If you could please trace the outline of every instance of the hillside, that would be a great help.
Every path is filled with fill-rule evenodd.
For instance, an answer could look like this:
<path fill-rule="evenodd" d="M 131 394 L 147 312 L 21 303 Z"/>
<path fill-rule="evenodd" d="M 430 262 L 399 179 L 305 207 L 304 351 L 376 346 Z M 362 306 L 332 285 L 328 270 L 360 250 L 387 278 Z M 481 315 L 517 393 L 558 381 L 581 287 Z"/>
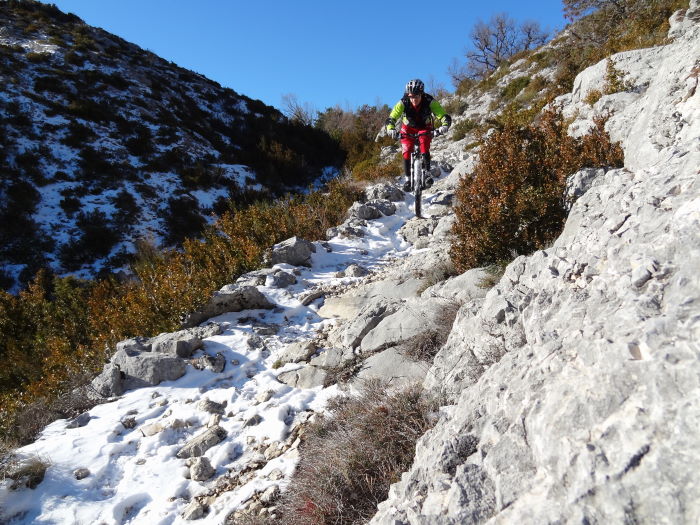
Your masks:
<path fill-rule="evenodd" d="M 35 442 L 0 457 L 0 521 L 15 525 L 41 522 L 306 524 L 311 523 L 443 524 L 510 523 L 696 523 L 700 518 L 699 400 L 700 268 L 700 1 L 692 0 L 688 8 L 673 13 L 662 45 L 613 53 L 557 84 L 554 69 L 517 57 L 489 82 L 451 100 L 469 106 L 455 115 L 456 123 L 471 121 L 464 136 L 457 127 L 433 142 L 435 183 L 425 195 L 425 219 L 413 216 L 413 195 L 402 193 L 400 177 L 367 186 L 342 223 L 325 231 L 325 240 L 288 239 L 271 248 L 264 267 L 239 276 L 182 319 L 180 330 L 119 341 L 93 383 L 70 394 L 97 404 L 72 418 L 56 420 L 43 429 Z M 551 243 L 512 255 L 506 262 L 458 272 L 452 262 L 465 184 L 478 179 L 495 143 L 502 158 L 552 143 L 536 141 L 536 124 L 510 127 L 502 112 L 515 100 L 519 105 L 508 118 L 521 119 L 531 111 L 540 125 L 548 121 L 538 96 L 532 98 L 518 78 L 542 75 L 551 81 L 567 138 L 594 136 L 587 148 L 621 147 L 625 163 L 568 172 L 556 201 L 568 211 Z M 489 180 L 498 192 L 507 192 L 494 169 Z M 518 234 L 530 225 L 524 218 L 512 228 Z M 24 418 L 40 418 L 40 406 Z M 565 149 L 552 151 L 554 157 L 569 156 Z"/>
<path fill-rule="evenodd" d="M 337 173 L 345 157 L 334 140 L 319 130 L 290 122 L 277 110 L 176 65 L 100 29 L 90 27 L 75 16 L 62 13 L 54 7 L 31 1 L 0 1 L 0 238 L 0 284 L 7 290 L 29 281 L 40 267 L 48 267 L 58 274 L 72 273 L 88 279 L 124 267 L 139 238 L 160 246 L 176 246 L 186 237 L 197 236 L 211 217 L 227 209 L 229 199 L 242 204 L 259 195 L 279 195 L 288 191 L 301 191 L 322 177 Z"/>

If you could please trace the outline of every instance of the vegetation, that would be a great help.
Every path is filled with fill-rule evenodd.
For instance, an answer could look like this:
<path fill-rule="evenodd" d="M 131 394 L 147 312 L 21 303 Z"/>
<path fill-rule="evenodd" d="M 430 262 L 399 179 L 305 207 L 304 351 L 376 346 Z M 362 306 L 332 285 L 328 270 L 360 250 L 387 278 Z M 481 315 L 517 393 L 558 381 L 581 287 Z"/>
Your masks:
<path fill-rule="evenodd" d="M 437 408 L 437 404 L 424 397 L 419 386 L 394 391 L 379 383 L 370 383 L 358 397 L 339 397 L 329 402 L 328 415 L 313 425 L 307 434 L 309 436 L 301 447 L 299 464 L 289 487 L 280 500 L 277 508 L 275 522 L 286 525 L 331 524 L 366 524 L 376 512 L 377 503 L 386 499 L 390 485 L 398 481 L 412 463 L 416 440 L 432 426 L 431 413 Z"/>
<path fill-rule="evenodd" d="M 604 119 L 597 119 L 595 128 L 592 133 L 580 139 L 571 138 L 566 131 L 567 126 L 560 112 L 552 108 L 543 113 L 538 123 L 522 127 L 517 121 L 506 121 L 501 129 L 490 135 L 481 146 L 480 157 L 472 176 L 463 179 L 457 189 L 456 222 L 452 230 L 456 237 L 451 253 L 456 266 L 461 272 L 473 267 L 497 263 L 515 254 L 528 254 L 551 243 L 560 233 L 566 217 L 566 204 L 563 198 L 566 177 L 582 168 L 606 166 L 618 167 L 622 165 L 622 151 L 618 144 L 613 144 L 604 129 Z"/>
<path fill-rule="evenodd" d="M 327 228 L 341 223 L 348 207 L 359 197 L 356 187 L 347 180 L 334 180 L 325 191 L 312 192 L 305 196 L 289 196 L 275 202 L 259 202 L 243 207 L 235 207 L 223 214 L 215 226 L 206 228 L 203 240 L 185 239 L 181 251 L 172 250 L 160 251 L 143 244 L 133 268 L 136 280 L 122 283 L 112 279 L 89 281 L 58 277 L 42 270 L 25 290 L 16 295 L 0 293 L 0 390 L 0 437 L 17 442 L 27 442 L 38 428 L 25 422 L 69 415 L 72 405 L 57 408 L 56 399 L 93 377 L 118 341 L 136 335 L 151 335 L 177 329 L 181 315 L 194 310 L 216 290 L 245 272 L 260 267 L 266 250 L 275 243 L 295 235 L 310 239 L 322 239 Z M 101 218 L 92 219 L 86 216 L 99 230 Z"/>

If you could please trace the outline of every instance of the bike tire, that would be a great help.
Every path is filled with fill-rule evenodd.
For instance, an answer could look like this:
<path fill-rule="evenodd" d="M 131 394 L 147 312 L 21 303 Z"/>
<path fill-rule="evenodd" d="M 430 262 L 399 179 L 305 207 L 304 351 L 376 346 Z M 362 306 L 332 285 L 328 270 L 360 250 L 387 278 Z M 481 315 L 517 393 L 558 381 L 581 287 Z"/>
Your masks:
<path fill-rule="evenodd" d="M 420 156 L 416 156 L 414 160 L 413 168 L 414 176 L 414 185 L 415 207 L 415 213 L 416 217 L 421 217 L 421 213 L 422 185 L 422 161 Z"/>

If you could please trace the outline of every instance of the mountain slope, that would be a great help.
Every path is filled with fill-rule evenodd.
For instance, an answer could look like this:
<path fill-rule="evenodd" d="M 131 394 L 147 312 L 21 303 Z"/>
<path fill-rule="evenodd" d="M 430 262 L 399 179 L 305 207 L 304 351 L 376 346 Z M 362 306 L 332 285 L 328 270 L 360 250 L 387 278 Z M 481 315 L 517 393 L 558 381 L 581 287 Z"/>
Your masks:
<path fill-rule="evenodd" d="M 304 188 L 342 163 L 343 156 L 334 140 L 319 130 L 289 122 L 279 111 L 160 58 L 102 30 L 85 25 L 80 19 L 38 2 L 0 2 L 0 193 L 2 197 L 0 211 L 0 279 L 6 289 L 31 278 L 39 267 L 48 266 L 58 273 L 77 272 L 85 278 L 123 266 L 137 238 L 149 238 L 157 244 L 176 245 L 186 236 L 196 236 L 211 214 L 226 210 L 228 198 L 241 202 L 248 193 L 264 190 L 274 195 Z"/>

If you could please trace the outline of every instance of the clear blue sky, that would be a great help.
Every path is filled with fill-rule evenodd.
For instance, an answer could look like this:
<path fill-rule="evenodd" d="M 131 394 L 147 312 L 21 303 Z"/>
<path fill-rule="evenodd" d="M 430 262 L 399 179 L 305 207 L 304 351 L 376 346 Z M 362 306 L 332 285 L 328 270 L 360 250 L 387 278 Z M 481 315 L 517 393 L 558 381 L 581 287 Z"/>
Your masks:
<path fill-rule="evenodd" d="M 455 57 L 461 59 L 468 46 L 470 30 L 479 19 L 486 21 L 495 13 L 505 12 L 518 21 L 536 20 L 545 28 L 560 30 L 564 26 L 560 0 L 542 0 L 527 2 L 520 0 L 411 2 L 310 0 L 286 1 L 257 0 L 80 0 L 52 0 L 61 10 L 74 13 L 91 25 L 98 26 L 181 66 L 196 71 L 240 93 L 280 108 L 283 95 L 291 93 L 320 110 L 336 105 L 353 108 L 362 104 L 393 103 L 399 99 L 407 79 L 418 77 L 430 85 L 431 79 L 452 90 L 447 70 Z"/>

